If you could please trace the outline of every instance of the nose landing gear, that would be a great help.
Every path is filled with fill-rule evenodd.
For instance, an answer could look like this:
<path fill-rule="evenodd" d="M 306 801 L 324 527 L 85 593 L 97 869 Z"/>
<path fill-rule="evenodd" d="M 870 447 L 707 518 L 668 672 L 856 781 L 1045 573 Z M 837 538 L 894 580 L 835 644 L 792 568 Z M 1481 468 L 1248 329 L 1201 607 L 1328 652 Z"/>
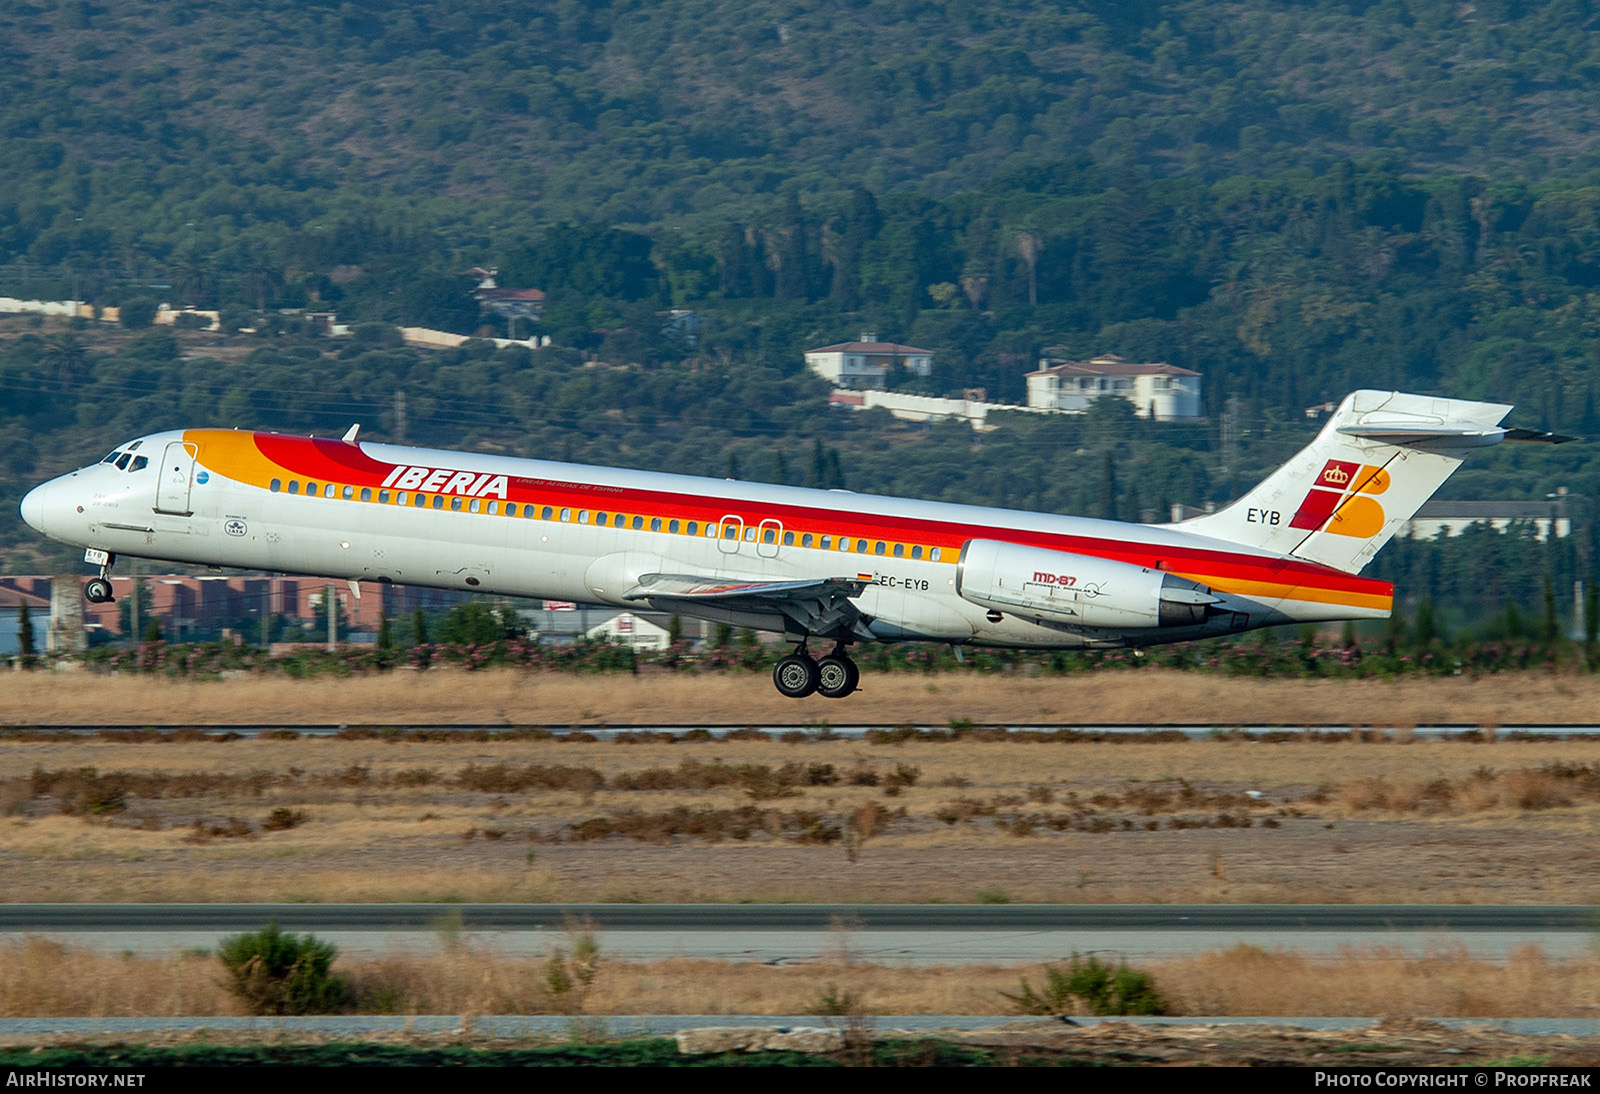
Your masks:
<path fill-rule="evenodd" d="M 91 603 L 105 603 L 114 601 L 112 584 L 110 579 L 112 566 L 115 560 L 115 555 L 107 552 L 90 549 L 86 554 L 85 561 L 98 562 L 100 566 L 100 575 L 89 581 L 84 588 L 84 598 Z"/>

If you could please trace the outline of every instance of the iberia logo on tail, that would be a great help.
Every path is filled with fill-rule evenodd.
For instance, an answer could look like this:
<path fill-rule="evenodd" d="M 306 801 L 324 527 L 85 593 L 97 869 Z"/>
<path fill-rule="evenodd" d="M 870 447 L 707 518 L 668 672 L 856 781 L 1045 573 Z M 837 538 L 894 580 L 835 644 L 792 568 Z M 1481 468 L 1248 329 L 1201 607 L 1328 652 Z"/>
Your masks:
<path fill-rule="evenodd" d="M 1291 527 L 1313 531 L 1320 529 L 1331 533 L 1365 539 L 1375 535 L 1384 527 L 1386 515 L 1382 505 L 1372 496 L 1384 493 L 1390 485 L 1389 475 L 1380 467 L 1330 459 L 1325 464 L 1290 523 Z"/>

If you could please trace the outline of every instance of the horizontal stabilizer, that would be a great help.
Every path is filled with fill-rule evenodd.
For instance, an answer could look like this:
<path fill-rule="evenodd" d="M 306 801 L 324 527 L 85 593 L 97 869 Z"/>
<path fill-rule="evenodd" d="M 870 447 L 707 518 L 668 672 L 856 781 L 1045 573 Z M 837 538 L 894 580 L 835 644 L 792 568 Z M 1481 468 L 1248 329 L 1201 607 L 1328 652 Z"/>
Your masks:
<path fill-rule="evenodd" d="M 1576 441 L 1577 437 L 1558 434 L 1552 432 L 1523 429 L 1506 429 L 1504 438 L 1505 442 L 1522 443 L 1537 443 L 1560 444 Z"/>

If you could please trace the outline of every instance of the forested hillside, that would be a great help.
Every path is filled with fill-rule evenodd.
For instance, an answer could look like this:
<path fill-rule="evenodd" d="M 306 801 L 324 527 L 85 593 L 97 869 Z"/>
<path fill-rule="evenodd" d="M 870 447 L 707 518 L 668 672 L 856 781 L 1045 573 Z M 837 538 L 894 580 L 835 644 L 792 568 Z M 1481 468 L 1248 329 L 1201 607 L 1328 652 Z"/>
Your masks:
<path fill-rule="evenodd" d="M 1360 386 L 1389 386 L 1518 402 L 1517 424 L 1600 433 L 1600 17 L 1589 2 L 1177 3 L 696 0 L 674 5 L 537 0 L 298 3 L 281 0 L 139 3 L 0 0 L 0 294 L 222 308 L 227 335 L 171 335 L 0 320 L 0 543 L 23 543 L 13 504 L 25 481 L 62 469 L 123 434 L 199 421 L 328 432 L 360 417 L 370 434 L 584 459 L 960 499 L 1133 517 L 1171 502 L 1221 501 L 1305 438 L 1304 410 Z M 963 427 L 914 429 L 828 411 L 799 354 L 866 330 L 935 350 L 935 373 L 918 388 L 1020 400 L 1025 373 L 1045 351 L 1169 361 L 1204 373 L 1210 423 L 1152 429 L 1108 408 L 1085 421 L 1008 421 L 977 445 Z M 395 346 L 379 323 L 415 323 L 474 333 L 482 324 L 463 269 L 498 266 L 503 284 L 544 289 L 550 351 L 419 353 Z M 1554 453 L 1500 453 L 1449 486 L 1456 496 L 1538 497 L 1566 484 L 1581 507 L 1600 494 L 1600 470 L 1570 445 Z M 333 309 L 360 334 L 342 345 L 309 337 L 292 309 Z M 691 307 L 706 323 L 694 348 L 661 334 L 658 311 Z M 1234 399 L 1234 458 L 1223 467 L 1216 416 Z M 1587 546 L 1539 570 L 1588 572 Z M 1536 579 L 1492 594 L 1537 597 Z"/>

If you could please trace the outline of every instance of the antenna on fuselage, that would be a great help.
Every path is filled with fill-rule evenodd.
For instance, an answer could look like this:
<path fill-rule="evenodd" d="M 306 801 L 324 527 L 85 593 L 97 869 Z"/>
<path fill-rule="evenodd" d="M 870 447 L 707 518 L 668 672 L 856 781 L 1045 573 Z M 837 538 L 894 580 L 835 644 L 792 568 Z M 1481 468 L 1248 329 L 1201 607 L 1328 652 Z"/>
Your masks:
<path fill-rule="evenodd" d="M 360 428 L 360 423 L 355 423 L 350 428 L 342 437 L 343 442 L 348 443 L 354 443 Z"/>

